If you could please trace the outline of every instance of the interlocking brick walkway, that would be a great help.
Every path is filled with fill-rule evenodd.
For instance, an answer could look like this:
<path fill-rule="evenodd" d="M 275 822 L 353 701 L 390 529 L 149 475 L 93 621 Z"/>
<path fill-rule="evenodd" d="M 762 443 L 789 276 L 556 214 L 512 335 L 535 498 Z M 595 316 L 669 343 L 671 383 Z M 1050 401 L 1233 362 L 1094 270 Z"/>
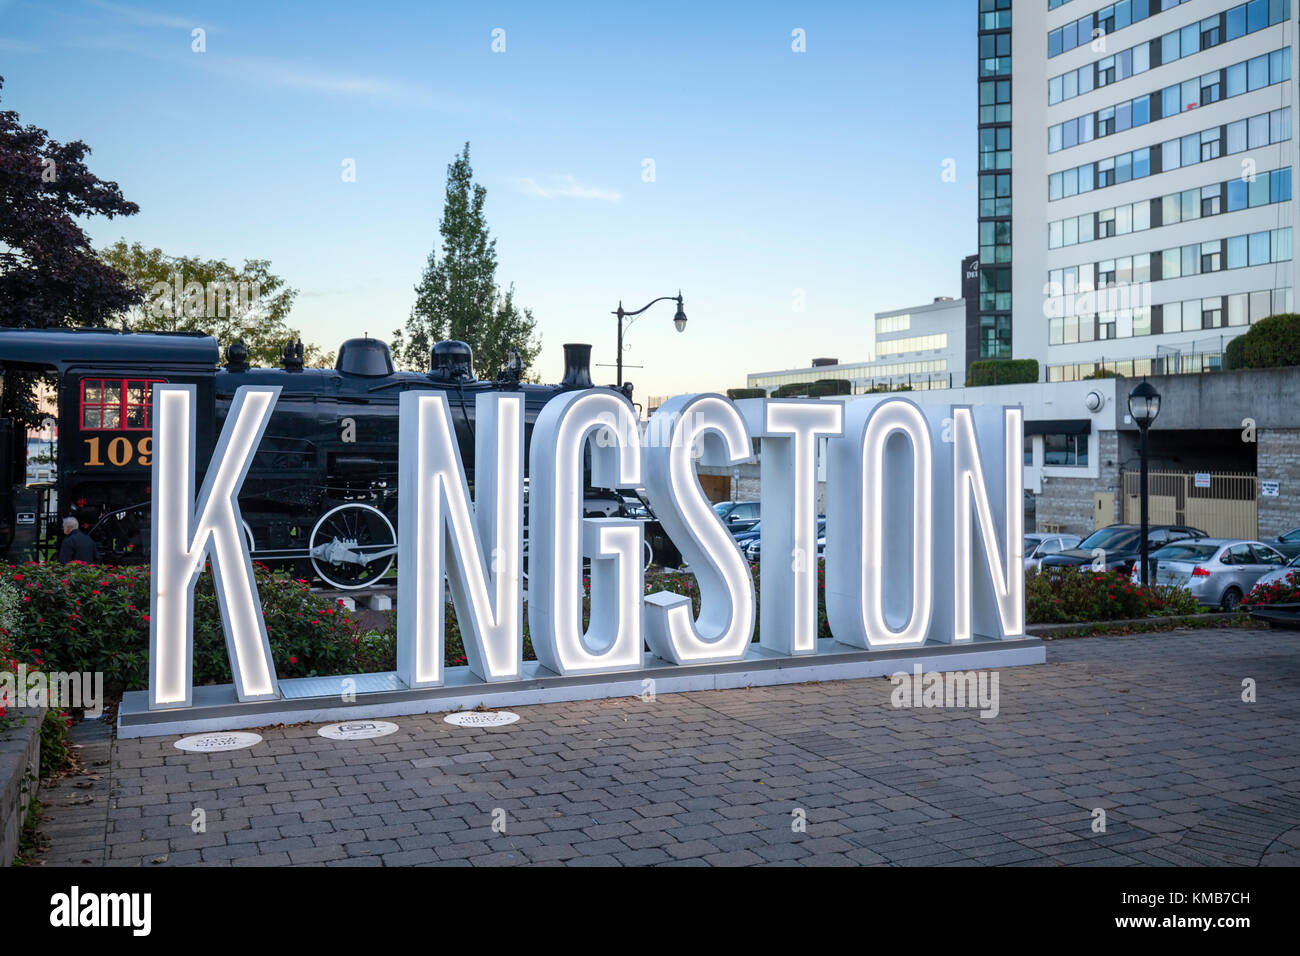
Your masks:
<path fill-rule="evenodd" d="M 1048 665 L 1000 671 L 1000 715 L 982 720 L 975 710 L 894 709 L 888 679 L 683 694 L 520 708 L 521 721 L 501 729 L 461 729 L 436 716 L 397 718 L 401 732 L 378 740 L 341 743 L 317 737 L 315 726 L 271 727 L 253 750 L 206 755 L 180 753 L 169 738 L 87 743 L 82 752 L 98 780 L 74 777 L 44 793 L 51 865 L 516 864 L 1178 864 L 1297 864 L 1300 858 L 1300 634 L 1265 630 L 1214 630 L 1131 637 L 1060 640 L 1048 644 Z M 1245 678 L 1256 681 L 1257 703 L 1241 701 Z M 196 808 L 206 813 L 206 833 L 190 829 Z M 1105 833 L 1093 832 L 1095 809 L 1106 810 Z M 795 832 L 796 810 L 806 814 L 806 832 Z M 494 811 L 506 832 L 493 832 Z"/>

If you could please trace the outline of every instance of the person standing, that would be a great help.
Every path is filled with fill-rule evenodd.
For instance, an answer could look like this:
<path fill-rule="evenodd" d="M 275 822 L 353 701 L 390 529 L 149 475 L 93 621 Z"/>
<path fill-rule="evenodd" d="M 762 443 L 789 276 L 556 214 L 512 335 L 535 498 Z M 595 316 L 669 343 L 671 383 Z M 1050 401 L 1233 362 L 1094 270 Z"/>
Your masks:
<path fill-rule="evenodd" d="M 60 563 L 82 562 L 88 564 L 94 564 L 98 562 L 97 548 L 90 536 L 80 529 L 80 522 L 76 517 L 68 516 L 63 519 L 63 528 L 65 537 L 60 547 L 58 558 Z"/>

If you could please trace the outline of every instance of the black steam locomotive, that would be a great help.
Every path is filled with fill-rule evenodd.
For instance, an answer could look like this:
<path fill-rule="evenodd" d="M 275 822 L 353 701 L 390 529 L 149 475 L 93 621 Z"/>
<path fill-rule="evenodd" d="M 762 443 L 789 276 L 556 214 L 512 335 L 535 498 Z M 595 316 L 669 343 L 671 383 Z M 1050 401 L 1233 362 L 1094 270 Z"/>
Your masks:
<path fill-rule="evenodd" d="M 410 388 L 446 391 L 466 471 L 472 480 L 476 394 L 508 389 L 525 395 L 526 445 L 538 413 L 548 400 L 570 389 L 591 388 L 588 345 L 565 345 L 566 372 L 560 385 L 524 384 L 516 356 L 493 381 L 475 378 L 471 349 L 463 342 L 441 341 L 433 347 L 428 373 L 395 371 L 388 345 L 370 338 L 349 339 L 341 346 L 334 370 L 304 368 L 301 343 L 287 345 L 279 369 L 250 368 L 243 344 L 230 345 L 220 368 L 217 341 L 198 333 L 129 333 L 100 329 L 38 330 L 0 329 L 0 389 L 8 372 L 41 372 L 52 378 L 58 410 L 57 481 L 45 484 L 27 482 L 27 436 L 9 420 L 0 419 L 0 556 L 12 563 L 44 556 L 55 542 L 61 516 L 75 514 L 96 541 L 103 564 L 138 564 L 149 561 L 152 442 L 152 387 L 159 383 L 194 384 L 197 392 L 196 462 L 206 465 L 237 389 L 244 385 L 279 385 L 282 391 L 239 499 L 252 559 L 340 589 L 360 589 L 380 583 L 395 562 L 399 395 Z M 681 560 L 633 490 L 618 494 L 588 489 L 585 511 L 600 516 L 638 514 L 647 520 L 648 560 Z"/>

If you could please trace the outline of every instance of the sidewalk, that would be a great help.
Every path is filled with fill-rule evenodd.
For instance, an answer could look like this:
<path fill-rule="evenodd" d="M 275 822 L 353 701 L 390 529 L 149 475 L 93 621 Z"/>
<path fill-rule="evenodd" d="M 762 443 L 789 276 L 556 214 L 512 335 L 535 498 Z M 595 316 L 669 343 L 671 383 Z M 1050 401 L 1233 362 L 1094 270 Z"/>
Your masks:
<path fill-rule="evenodd" d="M 99 780 L 72 777 L 43 794 L 48 865 L 359 865 L 571 863 L 592 865 L 887 864 L 1300 865 L 1300 636 L 1281 631 L 1232 629 L 1052 641 L 1046 665 L 1000 671 L 1000 714 L 983 720 L 976 709 L 893 708 L 889 679 L 797 685 L 526 707 L 515 725 L 490 729 L 460 729 L 435 716 L 396 718 L 400 732 L 382 739 L 343 743 L 319 738 L 316 726 L 271 727 L 251 751 L 189 755 L 173 749 L 173 737 L 97 743 L 81 732 L 83 760 Z M 1257 703 L 1241 701 L 1245 678 L 1256 681 Z M 196 809 L 205 817 L 206 832 L 192 832 Z M 1093 832 L 1098 810 L 1105 810 L 1106 832 Z"/>

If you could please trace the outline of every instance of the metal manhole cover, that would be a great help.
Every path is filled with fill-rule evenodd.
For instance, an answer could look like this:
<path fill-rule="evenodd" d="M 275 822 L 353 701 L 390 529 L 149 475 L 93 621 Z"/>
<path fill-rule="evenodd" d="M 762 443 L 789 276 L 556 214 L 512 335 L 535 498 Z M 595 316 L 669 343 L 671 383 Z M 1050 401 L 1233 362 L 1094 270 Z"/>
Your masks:
<path fill-rule="evenodd" d="M 509 725 L 519 720 L 519 716 L 513 712 L 501 711 L 466 711 L 449 714 L 443 719 L 447 722 L 458 726 L 469 727 L 491 727 Z"/>
<path fill-rule="evenodd" d="M 182 738 L 173 744 L 178 749 L 189 752 L 222 752 L 249 748 L 261 742 L 263 738 L 259 734 L 247 732 L 210 732 Z"/>
<path fill-rule="evenodd" d="M 395 732 L 399 729 L 398 725 L 387 721 L 371 720 L 358 720 L 348 722 L 325 725 L 318 730 L 319 735 L 326 738 L 336 740 L 359 740 L 376 738 L 386 736 Z"/>

